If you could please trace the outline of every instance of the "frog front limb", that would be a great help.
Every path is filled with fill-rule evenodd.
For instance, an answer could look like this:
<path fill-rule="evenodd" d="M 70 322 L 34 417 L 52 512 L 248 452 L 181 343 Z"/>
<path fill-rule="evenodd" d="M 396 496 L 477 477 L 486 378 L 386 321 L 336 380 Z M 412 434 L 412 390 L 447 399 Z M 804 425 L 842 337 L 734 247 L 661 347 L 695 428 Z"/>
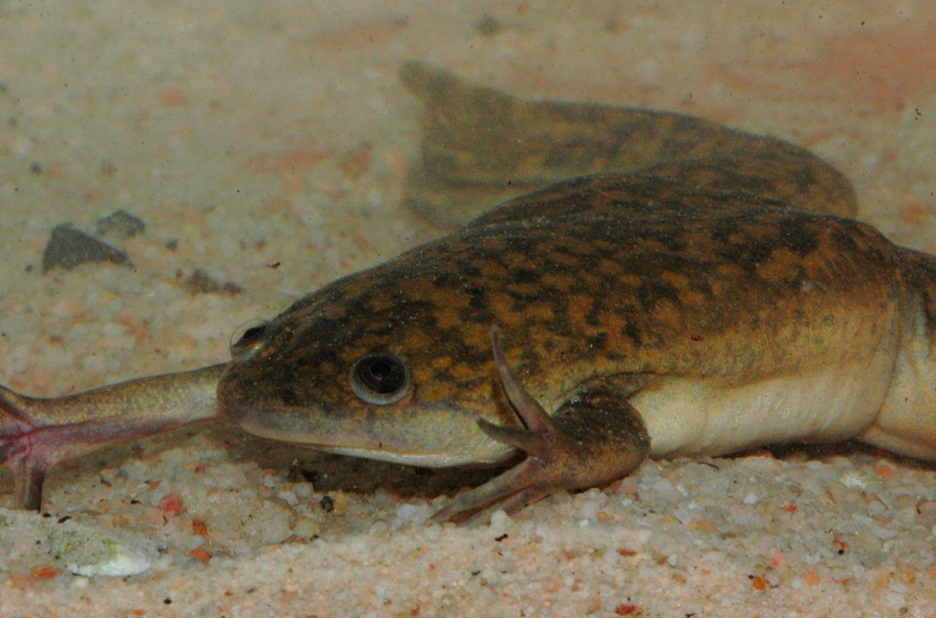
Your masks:
<path fill-rule="evenodd" d="M 479 418 L 478 423 L 482 430 L 493 439 L 513 447 L 528 455 L 522 462 L 484 484 L 464 493 L 434 515 L 433 519 L 440 522 L 455 519 L 495 504 L 510 514 L 538 500 L 562 489 L 582 489 L 602 485 L 628 474 L 638 467 L 650 453 L 650 437 L 639 414 L 620 393 L 599 388 L 586 389 L 564 402 L 554 415 L 550 416 L 523 387 L 506 360 L 500 345 L 498 327 L 492 329 L 492 347 L 498 374 L 508 400 L 523 424 L 523 428 L 499 426 Z"/>

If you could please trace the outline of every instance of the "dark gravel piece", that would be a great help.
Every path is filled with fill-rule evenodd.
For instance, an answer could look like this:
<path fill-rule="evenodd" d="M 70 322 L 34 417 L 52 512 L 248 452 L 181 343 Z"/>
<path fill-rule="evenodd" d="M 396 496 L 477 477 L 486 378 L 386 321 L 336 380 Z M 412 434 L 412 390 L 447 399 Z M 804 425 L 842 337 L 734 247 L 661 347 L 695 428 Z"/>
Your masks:
<path fill-rule="evenodd" d="M 193 294 L 204 293 L 219 293 L 233 296 L 243 292 L 242 288 L 238 284 L 231 282 L 221 283 L 202 269 L 196 269 L 184 282 L 185 287 L 188 292 Z"/>
<path fill-rule="evenodd" d="M 71 269 L 82 264 L 94 262 L 110 262 L 116 264 L 131 264 L 128 256 L 123 252 L 74 228 L 69 224 L 63 224 L 54 227 L 43 254 L 42 267 L 43 274 L 56 267 Z"/>
<path fill-rule="evenodd" d="M 124 238 L 129 238 L 137 235 L 143 232 L 146 226 L 145 222 L 139 218 L 121 209 L 107 216 L 100 219 L 97 224 L 97 236 L 107 236 L 109 235 Z"/>

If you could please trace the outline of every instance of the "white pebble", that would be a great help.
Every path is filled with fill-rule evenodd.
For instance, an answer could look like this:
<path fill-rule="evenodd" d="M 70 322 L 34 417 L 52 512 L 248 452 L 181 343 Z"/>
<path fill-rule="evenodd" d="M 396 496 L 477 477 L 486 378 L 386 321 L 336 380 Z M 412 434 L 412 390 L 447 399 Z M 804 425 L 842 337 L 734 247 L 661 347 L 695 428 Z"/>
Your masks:
<path fill-rule="evenodd" d="M 299 499 L 294 491 L 290 491 L 282 491 L 277 494 L 278 497 L 289 505 L 291 506 L 295 506 L 299 503 Z"/>

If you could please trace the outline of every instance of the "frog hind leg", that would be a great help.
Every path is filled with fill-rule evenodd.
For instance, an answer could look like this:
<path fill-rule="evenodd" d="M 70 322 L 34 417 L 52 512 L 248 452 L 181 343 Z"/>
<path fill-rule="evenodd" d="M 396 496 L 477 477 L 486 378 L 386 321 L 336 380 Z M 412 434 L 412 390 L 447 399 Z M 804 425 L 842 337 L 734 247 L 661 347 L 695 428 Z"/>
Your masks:
<path fill-rule="evenodd" d="M 799 208 L 852 217 L 857 212 L 857 200 L 851 183 L 841 172 L 806 149 L 774 137 L 756 135 L 683 114 L 619 106 L 523 99 L 462 79 L 446 69 L 424 62 L 412 61 L 401 66 L 400 81 L 422 104 L 420 158 L 407 172 L 406 203 L 415 213 L 436 224 L 461 224 L 505 200 L 572 177 L 609 173 L 675 180 L 692 189 L 741 191 Z"/>
<path fill-rule="evenodd" d="M 496 366 L 507 397 L 525 427 L 519 428 L 497 426 L 480 418 L 479 425 L 490 437 L 526 453 L 527 457 L 517 465 L 484 484 L 464 493 L 435 515 L 432 520 L 440 522 L 457 519 L 496 504 L 510 514 L 538 500 L 562 489 L 582 489 L 602 485 L 628 474 L 639 466 L 650 452 L 650 438 L 640 415 L 619 392 L 598 388 L 587 389 L 566 401 L 554 416 L 550 416 L 523 388 L 505 359 L 500 347 L 498 332 L 495 326 L 492 338 Z"/>
<path fill-rule="evenodd" d="M 0 466 L 10 467 L 14 476 L 13 508 L 37 511 L 41 509 L 43 485 L 48 471 L 58 463 L 78 459 L 103 447 L 128 442 L 217 416 L 216 387 L 227 365 L 222 364 L 194 370 L 138 379 L 58 398 L 38 398 L 21 395 L 0 385 Z"/>
<path fill-rule="evenodd" d="M 36 510 L 40 509 L 42 488 L 49 466 L 39 457 L 27 457 L 28 444 L 18 439 L 32 428 L 32 421 L 24 412 L 20 404 L 22 397 L 0 385 L 0 465 L 7 464 L 12 468 L 14 477 L 14 502 L 17 508 Z"/>

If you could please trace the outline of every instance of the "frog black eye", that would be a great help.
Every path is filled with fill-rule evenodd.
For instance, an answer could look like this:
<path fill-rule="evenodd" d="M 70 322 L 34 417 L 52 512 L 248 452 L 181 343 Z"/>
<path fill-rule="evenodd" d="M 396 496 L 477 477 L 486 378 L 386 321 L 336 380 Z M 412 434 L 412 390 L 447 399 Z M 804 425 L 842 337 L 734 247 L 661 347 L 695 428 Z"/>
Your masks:
<path fill-rule="evenodd" d="M 253 353 L 264 343 L 269 327 L 269 322 L 264 320 L 252 320 L 242 325 L 236 329 L 231 338 L 231 349 L 232 357 L 236 359 L 243 359 L 250 356 Z"/>
<path fill-rule="evenodd" d="M 377 405 L 387 405 L 400 400 L 407 394 L 410 384 L 409 371 L 400 359 L 392 355 L 376 353 L 364 356 L 353 365 L 350 375 L 350 383 L 355 394 L 363 401 Z"/>

